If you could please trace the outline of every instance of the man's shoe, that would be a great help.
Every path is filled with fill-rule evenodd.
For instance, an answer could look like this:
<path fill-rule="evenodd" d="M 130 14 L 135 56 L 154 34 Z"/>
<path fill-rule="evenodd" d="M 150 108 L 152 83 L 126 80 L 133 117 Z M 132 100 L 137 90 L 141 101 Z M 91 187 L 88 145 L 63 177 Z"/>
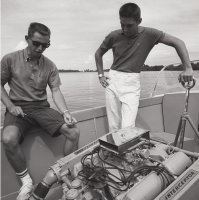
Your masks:
<path fill-rule="evenodd" d="M 16 200 L 28 200 L 33 189 L 33 184 L 31 183 L 26 183 L 28 184 L 23 184 L 19 191 L 19 193 Z"/>

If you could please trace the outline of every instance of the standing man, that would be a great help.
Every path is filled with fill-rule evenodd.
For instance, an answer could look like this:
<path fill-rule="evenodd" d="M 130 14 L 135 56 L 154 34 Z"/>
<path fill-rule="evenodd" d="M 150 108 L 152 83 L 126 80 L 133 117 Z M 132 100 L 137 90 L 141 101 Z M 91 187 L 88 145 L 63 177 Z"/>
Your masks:
<path fill-rule="evenodd" d="M 140 94 L 140 71 L 149 53 L 156 44 L 161 43 L 173 47 L 176 51 L 182 62 L 184 68 L 183 72 L 179 76 L 179 81 L 187 82 L 192 80 L 193 76 L 193 72 L 186 46 L 182 40 L 156 29 L 140 26 L 142 20 L 139 6 L 133 3 L 127 3 L 122 6 L 119 11 L 121 29 L 113 31 L 109 34 L 108 34 L 95 54 L 96 64 L 98 72 L 99 80 L 103 87 L 106 88 L 106 106 L 109 125 L 109 131 L 115 130 L 129 126 L 135 126 L 135 121 L 138 109 Z M 103 55 L 111 48 L 113 52 L 113 63 L 109 72 L 109 78 L 104 76 L 103 67 Z"/>
<path fill-rule="evenodd" d="M 20 145 L 26 134 L 27 130 L 33 126 L 39 126 L 47 132 L 53 137 L 63 134 L 66 138 L 64 149 L 65 156 L 66 155 L 78 149 L 79 134 L 79 130 L 76 125 L 76 119 L 72 117 L 68 109 L 65 101 L 60 89 L 61 84 L 57 68 L 54 63 L 42 54 L 46 48 L 50 47 L 50 37 L 51 33 L 49 28 L 43 24 L 34 22 L 30 24 L 28 33 L 25 37 L 28 45 L 26 49 L 14 52 L 4 56 L 1 62 L 1 99 L 6 107 L 4 126 L 2 137 L 2 139 L 6 155 L 10 163 L 18 176 L 21 180 L 22 184 L 17 200 L 24 200 L 28 198 L 33 186 L 33 182 L 28 172 L 24 155 Z M 47 100 L 47 94 L 46 90 L 47 84 L 50 88 L 54 102 L 60 112 L 57 111 L 51 108 Z M 9 96 L 4 87 L 7 82 L 10 88 Z"/>

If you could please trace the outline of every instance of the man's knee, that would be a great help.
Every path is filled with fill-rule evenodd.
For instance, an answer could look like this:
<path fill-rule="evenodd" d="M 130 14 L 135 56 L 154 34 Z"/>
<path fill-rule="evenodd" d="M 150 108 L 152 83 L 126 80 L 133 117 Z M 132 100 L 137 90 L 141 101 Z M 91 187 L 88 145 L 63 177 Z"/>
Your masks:
<path fill-rule="evenodd" d="M 3 131 L 2 138 L 2 140 L 4 147 L 13 147 L 17 145 L 19 141 L 19 135 L 20 137 L 19 129 L 17 127 L 11 126 L 7 126 L 9 127 L 5 127 Z"/>
<path fill-rule="evenodd" d="M 76 141 L 79 140 L 80 132 L 80 130 L 76 127 L 78 126 L 76 126 L 69 128 L 65 123 L 61 128 L 61 130 L 62 134 L 68 138 L 68 139 L 72 141 Z"/>

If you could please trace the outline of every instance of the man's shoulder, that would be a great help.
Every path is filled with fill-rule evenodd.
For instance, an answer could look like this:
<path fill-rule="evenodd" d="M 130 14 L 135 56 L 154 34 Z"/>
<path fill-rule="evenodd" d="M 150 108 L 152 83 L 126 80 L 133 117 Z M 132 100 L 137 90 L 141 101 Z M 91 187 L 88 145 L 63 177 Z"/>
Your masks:
<path fill-rule="evenodd" d="M 6 54 L 2 57 L 2 60 L 10 60 L 14 59 L 20 54 L 24 51 L 22 50 L 16 50 L 18 51 L 14 51 Z"/>
<path fill-rule="evenodd" d="M 122 30 L 120 29 L 116 30 L 114 30 L 109 33 L 106 37 L 106 41 L 107 39 L 112 41 L 116 41 L 121 38 L 122 34 Z"/>
<path fill-rule="evenodd" d="M 164 37 L 165 33 L 162 31 L 156 28 L 148 27 L 141 27 L 144 28 L 143 35 L 145 39 L 144 41 L 156 42 L 154 43 L 157 44 L 161 37 Z"/>
<path fill-rule="evenodd" d="M 43 60 L 46 66 L 48 66 L 49 69 L 49 67 L 53 69 L 57 68 L 55 64 L 52 60 L 47 57 L 43 55 L 41 56 L 43 56 Z"/>
<path fill-rule="evenodd" d="M 163 32 L 161 30 L 157 29 L 158 28 L 146 27 L 140 26 L 141 31 L 142 30 L 144 30 L 145 33 L 154 34 L 152 33 Z"/>
<path fill-rule="evenodd" d="M 118 30 L 111 31 L 109 35 L 112 36 L 117 36 L 122 34 L 122 30 L 120 29 L 116 29 Z"/>

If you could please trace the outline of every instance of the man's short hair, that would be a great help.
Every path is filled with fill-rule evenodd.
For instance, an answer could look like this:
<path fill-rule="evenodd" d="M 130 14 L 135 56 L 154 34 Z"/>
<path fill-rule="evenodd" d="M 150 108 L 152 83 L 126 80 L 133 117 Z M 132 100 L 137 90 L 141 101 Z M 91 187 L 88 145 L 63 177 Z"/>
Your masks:
<path fill-rule="evenodd" d="M 141 12 L 140 8 L 137 4 L 133 3 L 127 3 L 125 4 L 120 8 L 119 13 L 120 17 L 128 18 L 132 17 L 133 18 L 137 21 L 141 18 Z"/>
<path fill-rule="evenodd" d="M 41 34 L 45 36 L 47 35 L 50 36 L 51 34 L 51 32 L 49 28 L 43 24 L 35 22 L 32 22 L 29 27 L 28 32 L 28 37 L 31 38 L 35 32 L 39 32 Z"/>

